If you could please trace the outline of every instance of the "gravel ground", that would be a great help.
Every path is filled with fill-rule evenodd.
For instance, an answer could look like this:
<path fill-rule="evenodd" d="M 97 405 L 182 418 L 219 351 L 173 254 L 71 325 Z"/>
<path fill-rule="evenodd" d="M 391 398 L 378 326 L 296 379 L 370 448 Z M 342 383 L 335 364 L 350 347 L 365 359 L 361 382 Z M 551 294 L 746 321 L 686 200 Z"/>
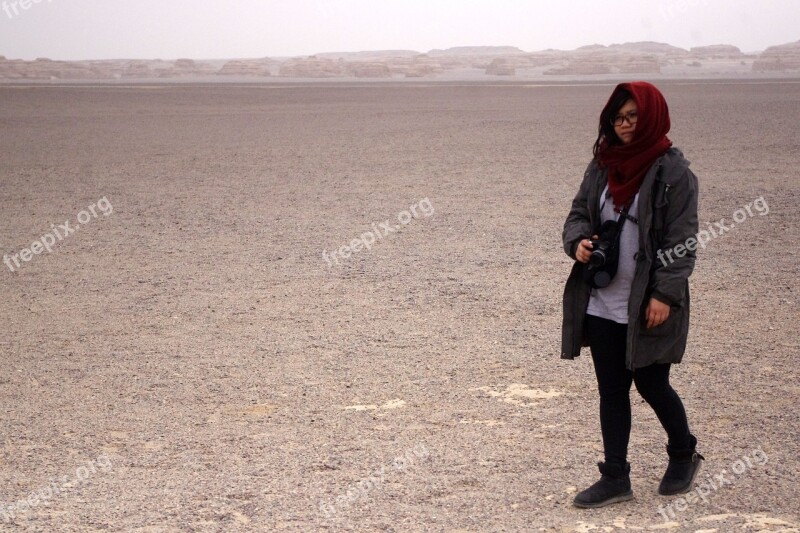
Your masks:
<path fill-rule="evenodd" d="M 0 87 L 0 250 L 12 264 L 0 266 L 0 361 L 0 529 L 11 531 L 546 531 L 800 531 L 798 400 L 800 197 L 800 82 L 661 83 L 672 110 L 674 143 L 684 150 L 701 182 L 701 224 L 730 223 L 739 208 L 751 206 L 750 213 L 701 251 L 691 284 L 693 312 L 688 352 L 672 374 L 707 462 L 699 479 L 718 486 L 690 502 L 656 495 L 666 461 L 663 429 L 636 392 L 630 453 L 635 500 L 593 511 L 572 508 L 573 494 L 595 480 L 601 453 L 597 396 L 590 357 L 560 361 L 561 291 L 571 264 L 560 246 L 560 228 L 589 158 L 599 112 L 613 85 L 409 84 L 258 86 Z"/>

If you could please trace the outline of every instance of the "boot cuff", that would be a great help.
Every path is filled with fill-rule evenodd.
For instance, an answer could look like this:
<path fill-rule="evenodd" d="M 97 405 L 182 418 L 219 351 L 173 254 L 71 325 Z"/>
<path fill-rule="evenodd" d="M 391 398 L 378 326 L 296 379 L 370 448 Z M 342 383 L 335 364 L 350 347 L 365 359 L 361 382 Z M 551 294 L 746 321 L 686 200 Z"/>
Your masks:
<path fill-rule="evenodd" d="M 694 456 L 696 453 L 697 440 L 695 436 L 690 434 L 689 439 L 689 447 L 685 448 L 677 448 L 668 444 L 666 450 L 670 458 L 670 459 L 685 462 L 694 462 Z"/>
<path fill-rule="evenodd" d="M 599 462 L 598 467 L 601 474 L 616 478 L 625 478 L 629 476 L 630 472 L 630 463 L 621 464 L 617 463 Z"/>

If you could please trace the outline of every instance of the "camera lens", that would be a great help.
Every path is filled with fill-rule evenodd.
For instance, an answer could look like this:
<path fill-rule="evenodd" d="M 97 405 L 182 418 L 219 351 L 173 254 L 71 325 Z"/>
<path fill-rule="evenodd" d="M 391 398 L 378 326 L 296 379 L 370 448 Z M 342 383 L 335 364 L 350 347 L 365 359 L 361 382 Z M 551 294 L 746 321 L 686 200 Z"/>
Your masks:
<path fill-rule="evenodd" d="M 606 256 L 604 252 L 600 250 L 595 250 L 597 251 L 592 252 L 589 259 L 589 264 L 593 267 L 600 267 L 604 265 L 606 261 Z"/>
<path fill-rule="evenodd" d="M 595 274 L 593 279 L 594 285 L 598 288 L 605 288 L 610 284 L 611 280 L 611 276 L 605 271 L 600 271 Z"/>

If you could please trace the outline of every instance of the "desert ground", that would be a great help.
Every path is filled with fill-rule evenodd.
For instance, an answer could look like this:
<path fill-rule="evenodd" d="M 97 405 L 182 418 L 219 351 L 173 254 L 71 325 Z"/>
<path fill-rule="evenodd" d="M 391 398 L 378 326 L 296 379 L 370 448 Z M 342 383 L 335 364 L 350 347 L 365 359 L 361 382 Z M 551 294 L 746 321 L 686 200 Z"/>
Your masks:
<path fill-rule="evenodd" d="M 507 83 L 35 86 L 0 86 L 0 252 L 9 263 L 0 265 L 0 444 L 0 531 L 415 531 L 668 532 L 800 531 L 798 386 L 800 218 L 800 81 L 659 82 L 673 114 L 671 138 L 691 162 L 701 184 L 700 227 L 739 220 L 700 251 L 692 282 L 692 323 L 687 354 L 671 373 L 703 452 L 703 498 L 666 498 L 655 491 L 666 464 L 665 435 L 650 408 L 632 391 L 634 418 L 630 455 L 635 500 L 588 512 L 570 506 L 575 493 L 597 480 L 596 462 L 602 459 L 595 380 L 589 352 L 571 362 L 560 359 L 561 293 L 572 262 L 561 249 L 561 226 L 590 157 L 600 111 L 613 83 L 546 85 Z"/>

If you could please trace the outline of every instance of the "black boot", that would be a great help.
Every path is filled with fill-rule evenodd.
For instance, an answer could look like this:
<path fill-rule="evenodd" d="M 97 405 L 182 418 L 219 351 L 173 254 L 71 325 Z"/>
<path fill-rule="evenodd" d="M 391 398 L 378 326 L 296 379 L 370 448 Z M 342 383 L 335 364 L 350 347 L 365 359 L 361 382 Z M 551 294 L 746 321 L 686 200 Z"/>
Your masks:
<path fill-rule="evenodd" d="M 696 451 L 697 438 L 690 434 L 690 444 L 689 448 L 681 449 L 676 449 L 669 446 L 666 447 L 669 458 L 668 466 L 657 491 L 662 495 L 675 495 L 689 492 L 694 481 L 699 472 L 701 464 L 704 457 Z"/>
<path fill-rule="evenodd" d="M 633 498 L 630 480 L 630 464 L 626 463 L 623 465 L 615 463 L 601 462 L 597 464 L 601 474 L 601 479 L 585 490 L 577 494 L 572 504 L 580 508 L 596 508 L 605 506 L 610 504 L 629 500 Z"/>

